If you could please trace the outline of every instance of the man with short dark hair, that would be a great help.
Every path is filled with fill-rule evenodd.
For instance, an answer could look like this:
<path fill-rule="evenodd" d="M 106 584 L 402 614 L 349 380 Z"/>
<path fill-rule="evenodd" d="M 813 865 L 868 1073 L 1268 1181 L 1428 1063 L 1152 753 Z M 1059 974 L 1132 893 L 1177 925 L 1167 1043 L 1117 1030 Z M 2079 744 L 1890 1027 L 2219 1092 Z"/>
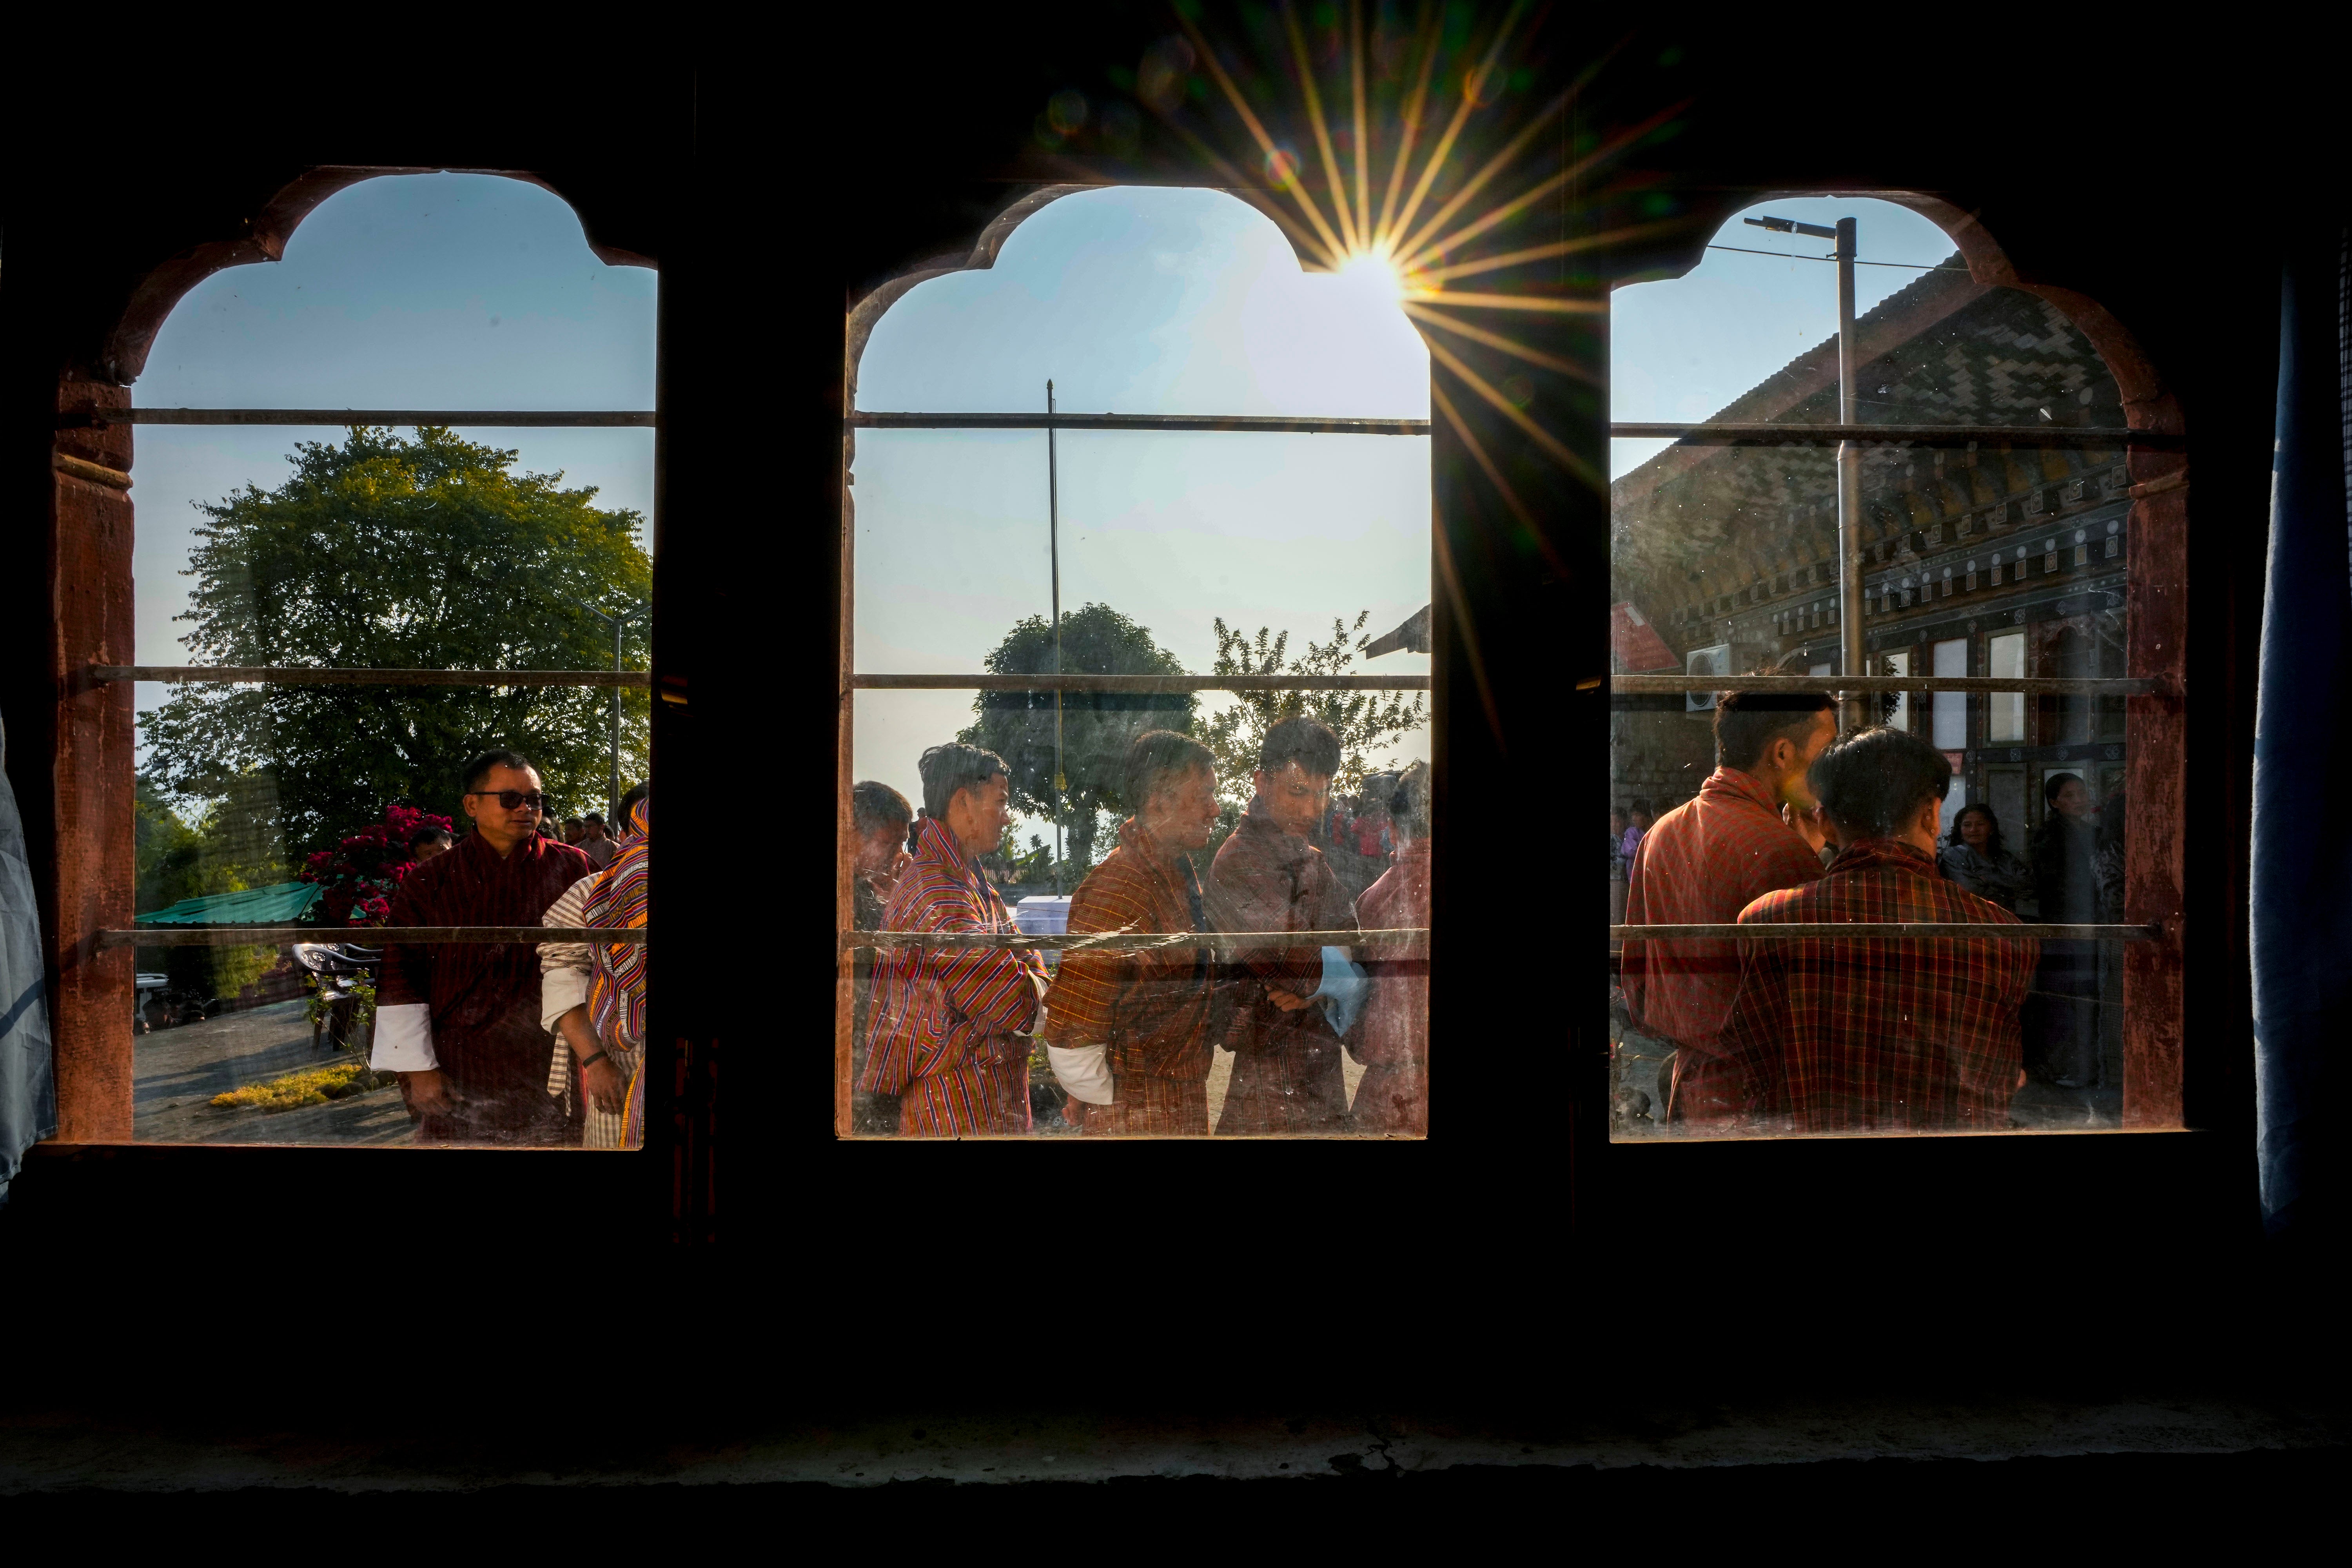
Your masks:
<path fill-rule="evenodd" d="M 423 862 L 446 851 L 454 845 L 454 837 L 447 829 L 427 825 L 416 829 L 409 837 L 408 846 L 413 861 Z"/>
<path fill-rule="evenodd" d="M 953 1137 L 1026 1132 L 1031 1130 L 1026 1061 L 1040 1018 L 1046 973 L 1034 952 L 996 948 L 937 946 L 887 948 L 877 961 L 868 1058 L 856 1086 L 871 1093 L 898 1096 L 901 1135 Z M 1001 757 L 978 746 L 951 742 L 928 749 L 919 762 L 926 805 L 912 863 L 897 879 L 879 929 L 891 931 L 1013 933 L 1017 930 L 998 894 L 977 868 L 978 858 L 997 847 L 1010 820 L 1008 771 Z"/>
<path fill-rule="evenodd" d="M 420 1142 L 551 1144 L 562 1142 L 566 1125 L 561 1104 L 546 1093 L 553 1046 L 541 1021 L 541 974 L 535 944 L 499 942 L 404 944 L 394 939 L 386 948 L 371 1065 L 398 1073 Z M 536 926 L 558 896 L 593 869 L 581 851 L 538 835 L 546 802 L 539 773 L 522 754 L 502 748 L 478 754 L 463 769 L 461 804 L 475 827 L 453 850 L 423 861 L 404 879 L 393 902 L 388 938 L 400 927 Z"/>
<path fill-rule="evenodd" d="M 1828 695 L 1731 692 L 1719 697 L 1714 718 L 1717 765 L 1696 798 L 1661 816 L 1637 844 L 1629 865 L 1624 924 L 1731 924 L 1757 897 L 1817 879 L 1822 839 L 1806 782 L 1807 770 L 1836 731 L 1832 703 Z M 1622 991 L 1635 1028 L 1676 1047 L 1667 1113 L 1670 1121 L 1712 1125 L 1740 1114 L 1753 1099 L 1749 1088 L 1716 1043 L 1738 987 L 1739 956 L 1733 942 L 1710 939 L 1623 942 Z"/>
<path fill-rule="evenodd" d="M 582 818 L 582 833 L 579 838 L 572 841 L 591 860 L 599 870 L 608 868 L 617 849 L 617 842 L 610 837 L 608 826 L 602 814 L 589 813 Z"/>
<path fill-rule="evenodd" d="M 1262 744 L 1253 798 L 1213 863 L 1207 895 L 1213 929 L 1224 931 L 1355 931 L 1354 907 L 1322 853 L 1308 841 L 1328 807 L 1331 779 L 1341 763 L 1338 740 L 1327 725 L 1299 714 L 1269 726 Z M 1319 946 L 1240 948 L 1228 1047 L 1236 1057 L 1216 1131 L 1220 1135 L 1339 1131 L 1347 1129 L 1349 1110 L 1339 1037 L 1318 995 L 1325 981 L 1326 955 Z"/>
<path fill-rule="evenodd" d="M 898 879 L 911 865 L 913 858 L 906 846 L 914 813 L 904 795 L 885 783 L 868 780 L 853 785 L 851 864 L 854 930 L 881 930 L 884 911 Z M 874 952 L 869 949 L 853 950 L 852 1085 L 862 1081 L 867 1059 L 867 1026 L 873 985 Z M 898 1097 L 852 1087 L 852 1130 L 875 1135 L 898 1130 L 899 1112 Z"/>
<path fill-rule="evenodd" d="M 1048 1000 L 1052 1064 L 1088 1136 L 1207 1136 L 1206 1083 L 1216 1043 L 1210 1037 L 1214 983 L 1211 950 L 1205 946 L 1145 950 L 1065 951 Z M 1196 739 L 1173 731 L 1155 729 L 1136 738 L 1126 758 L 1121 797 L 1134 812 L 1119 827 L 1118 847 L 1087 875 L 1071 900 L 1067 932 L 1206 932 L 1204 896 L 1187 854 L 1205 847 L 1218 816 L 1213 752 Z"/>
<path fill-rule="evenodd" d="M 575 847 L 579 846 L 584 834 L 584 825 L 582 817 L 572 816 L 562 819 L 560 836 L 562 842 Z"/>
<path fill-rule="evenodd" d="M 2039 951 L 2032 940 L 1742 940 L 1744 968 L 1739 993 L 1719 1042 L 1724 1054 L 1744 1063 L 1765 1123 L 1804 1132 L 2000 1129 L 2021 1077 L 2021 1007 L 2027 997 Z M 1872 728 L 1832 745 L 1811 765 L 1811 777 L 1826 828 L 1842 848 L 1824 876 L 1804 886 L 1765 894 L 1740 914 L 1739 924 L 1899 922 L 2015 924 L 2016 916 L 1941 878 L 1935 865 L 1941 805 L 1950 786 L 1951 763 L 1926 740 L 1892 728 Z"/>

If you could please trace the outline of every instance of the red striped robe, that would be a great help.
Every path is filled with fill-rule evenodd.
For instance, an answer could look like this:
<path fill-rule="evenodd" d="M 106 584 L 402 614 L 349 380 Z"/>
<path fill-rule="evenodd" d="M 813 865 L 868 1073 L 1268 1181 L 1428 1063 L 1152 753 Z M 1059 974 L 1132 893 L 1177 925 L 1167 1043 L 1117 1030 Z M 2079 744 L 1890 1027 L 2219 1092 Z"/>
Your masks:
<path fill-rule="evenodd" d="M 1318 989 L 1323 960 L 1318 945 L 1285 949 L 1257 947 L 1240 949 L 1234 1020 L 1225 1043 L 1236 1057 L 1216 1131 L 1221 1135 L 1326 1133 L 1347 1130 L 1349 1109 L 1339 1042 L 1321 1005 L 1283 1012 L 1267 996 L 1273 987 L 1304 997 Z M 1222 846 L 1213 862 L 1207 895 L 1213 928 L 1222 931 L 1350 931 L 1358 925 L 1351 902 L 1321 853 L 1305 839 L 1286 833 L 1254 798 L 1237 828 Z"/>
<path fill-rule="evenodd" d="M 2022 1063 L 2019 1016 L 2034 973 L 2039 945 L 2031 940 L 1812 940 L 1741 942 L 1745 965 L 1740 989 L 1718 1045 L 1752 1087 L 1753 1110 L 1767 1126 L 1812 1132 L 2003 1130 Z M 2016 922 L 2016 916 L 1941 879 L 1929 854 L 1895 840 L 1868 840 L 1847 846 L 1823 877 L 1804 887 L 1766 894 L 1740 913 L 1741 926 L 1821 922 Z"/>
<path fill-rule="evenodd" d="M 1403 945 L 1367 944 L 1360 950 L 1370 969 L 1371 988 L 1354 1055 L 1367 1066 L 1351 1109 L 1356 1131 L 1426 1136 L 1428 1129 L 1428 965 L 1426 953 L 1412 953 Z M 1396 863 L 1357 900 L 1360 923 L 1366 930 L 1424 929 L 1430 922 L 1431 840 L 1411 840 L 1398 852 Z"/>
<path fill-rule="evenodd" d="M 870 1093 L 898 1095 L 902 1135 L 949 1137 L 1030 1131 L 1027 1067 L 1030 1041 L 1014 1035 L 1034 1026 L 1045 970 L 1036 953 L 989 949 L 893 948 L 881 951 L 875 964 L 866 1061 L 857 1087 Z M 1015 928 L 1002 900 L 965 855 L 943 823 L 926 817 L 919 822 L 914 863 L 898 879 L 884 912 L 882 930 L 917 931 L 1013 931 Z"/>
<path fill-rule="evenodd" d="M 1212 966 L 1207 948 L 1065 952 L 1048 1001 L 1049 1026 L 1056 1046 L 1105 1045 L 1116 1103 L 1088 1108 L 1085 1128 L 1089 1135 L 1207 1136 L 1206 1081 L 1211 1064 Z M 1130 818 L 1120 826 L 1120 846 L 1088 873 L 1073 898 L 1067 929 L 1072 933 L 1117 931 L 1167 932 L 1202 930 L 1201 893 L 1184 859 L 1163 852 L 1139 822 Z"/>

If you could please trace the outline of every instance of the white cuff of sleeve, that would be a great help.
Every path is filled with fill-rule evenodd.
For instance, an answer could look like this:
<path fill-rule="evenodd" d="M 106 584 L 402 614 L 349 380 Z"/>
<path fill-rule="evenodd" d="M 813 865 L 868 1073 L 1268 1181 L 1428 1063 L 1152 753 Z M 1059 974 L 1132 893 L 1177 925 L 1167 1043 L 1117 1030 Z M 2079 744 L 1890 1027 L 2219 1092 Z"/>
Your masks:
<path fill-rule="evenodd" d="M 588 998 L 589 976 L 582 971 L 567 968 L 559 968 L 542 973 L 542 1027 L 551 1034 L 555 1034 L 558 1021 L 573 1007 L 584 1005 Z"/>
<path fill-rule="evenodd" d="M 423 1071 L 438 1069 L 438 1062 L 433 1045 L 428 1004 L 417 1003 L 379 1007 L 375 1017 L 370 1066 L 376 1070 Z"/>
<path fill-rule="evenodd" d="M 1048 1045 L 1047 1053 L 1052 1070 L 1065 1090 L 1074 1099 L 1088 1104 L 1104 1105 L 1115 1102 L 1114 1081 L 1107 1064 L 1107 1047 L 1101 1044 L 1067 1047 Z"/>

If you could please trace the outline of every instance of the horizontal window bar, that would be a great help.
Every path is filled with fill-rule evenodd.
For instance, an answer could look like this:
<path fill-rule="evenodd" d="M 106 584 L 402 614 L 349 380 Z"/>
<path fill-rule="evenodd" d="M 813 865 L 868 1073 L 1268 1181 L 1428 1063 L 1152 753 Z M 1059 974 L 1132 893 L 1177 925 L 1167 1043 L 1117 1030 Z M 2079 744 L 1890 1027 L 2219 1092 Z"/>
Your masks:
<path fill-rule="evenodd" d="M 1425 675 L 1364 676 L 1211 675 L 1159 676 L 1064 674 L 854 674 L 849 680 L 852 689 L 881 690 L 1036 690 L 1154 692 L 1291 690 L 1430 690 L 1432 679 Z"/>
<path fill-rule="evenodd" d="M 1609 927 L 1612 942 L 1730 938 L 1776 940 L 1866 939 L 1928 940 L 1959 938 L 1979 939 L 2109 941 L 2161 941 L 2165 931 L 2160 924 L 2076 924 L 1986 922 L 1912 923 L 1890 922 L 1779 923 L 1749 923 L 1622 925 Z"/>
<path fill-rule="evenodd" d="M 1612 423 L 1612 437 L 1673 439 L 1686 445 L 1822 445 L 1849 441 L 1942 446 L 1963 444 L 2101 447 L 2129 447 L 2146 449 L 2183 449 L 2187 439 L 2182 434 L 2136 429 L 2046 426 L 1986 426 L 1861 424 L 1850 425 L 1791 425 L 1728 422 L 1675 423 Z"/>
<path fill-rule="evenodd" d="M 2172 678 L 2033 678 L 1898 676 L 1844 679 L 1834 676 L 1779 675 L 1765 676 L 1613 675 L 1608 679 L 1611 692 L 1618 694 L 1738 691 L 1838 692 L 1868 693 L 1911 691 L 1951 691 L 1982 693 L 2116 695 L 2162 694 L 2177 688 Z"/>
<path fill-rule="evenodd" d="M 350 942 L 374 948 L 394 942 L 407 944 L 586 942 L 637 946 L 646 943 L 647 928 L 521 927 L 467 926 L 393 928 L 223 924 L 141 927 L 131 930 L 102 930 L 97 933 L 97 946 L 101 949 L 132 946 L 224 946 Z"/>
<path fill-rule="evenodd" d="M 293 685 L 366 685 L 650 688 L 651 677 L 647 671 L 479 670 L 341 668 L 306 667 L 127 666 L 91 666 L 90 676 L 96 681 L 153 681 L 173 683 L 244 683 Z"/>
<path fill-rule="evenodd" d="M 1428 436 L 1432 424 L 1425 418 L 1333 418 L 1255 416 L 1023 414 L 852 412 L 844 422 L 851 427 L 884 429 L 1120 430 L 1216 433 L 1298 433 L 1378 436 Z"/>
<path fill-rule="evenodd" d="M 357 425 L 402 426 L 656 427 L 656 411 L 571 411 L 252 408 L 95 408 L 68 418 L 60 428 L 104 425 L 162 426 L 339 426 Z"/>
<path fill-rule="evenodd" d="M 847 931 L 838 932 L 838 945 L 844 949 L 910 948 L 1033 950 L 1057 950 L 1065 955 L 1076 951 L 1134 951 L 1208 946 L 1222 951 L 1247 948 L 1344 946 L 1376 942 L 1385 946 L 1424 946 L 1430 931 L 1425 928 L 1232 932 L 1105 932 L 1087 934 L 961 931 Z"/>

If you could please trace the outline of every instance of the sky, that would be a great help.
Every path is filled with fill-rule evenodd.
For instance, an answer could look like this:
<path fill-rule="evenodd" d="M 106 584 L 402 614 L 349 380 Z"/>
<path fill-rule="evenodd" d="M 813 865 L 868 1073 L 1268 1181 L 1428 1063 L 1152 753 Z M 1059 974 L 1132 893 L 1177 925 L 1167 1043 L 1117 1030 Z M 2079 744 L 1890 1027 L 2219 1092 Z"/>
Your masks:
<path fill-rule="evenodd" d="M 1859 259 L 1935 267 L 1951 258 L 1957 247 L 1937 225 L 1902 206 L 1872 198 L 1782 197 L 1734 214 L 1713 238 L 1712 244 L 1778 253 L 1772 257 L 1709 248 L 1697 267 L 1678 279 L 1619 287 L 1612 295 L 1611 417 L 1621 422 L 1691 421 L 1710 416 L 1805 352 L 1833 339 L 1836 331 L 1835 267 L 1824 261 L 1777 258 L 1828 256 L 1833 242 L 1748 227 L 1744 218 L 1767 215 L 1828 226 L 1843 216 L 1856 218 Z M 1908 267 L 1863 265 L 1856 268 L 1857 315 L 1921 276 Z M 1620 477 L 1668 445 L 1662 441 L 1615 440 L 1612 442 L 1611 478 Z"/>
<path fill-rule="evenodd" d="M 606 267 L 589 251 L 578 218 L 562 199 L 537 186 L 495 176 L 447 174 L 375 177 L 324 201 L 293 233 L 282 261 L 226 268 L 196 285 L 167 318 L 131 395 L 135 405 L 573 409 L 651 409 L 654 397 L 656 281 L 650 268 Z M 274 489 L 291 473 L 285 458 L 299 441 L 341 441 L 339 428 L 140 426 L 135 440 L 137 661 L 159 665 L 191 661 L 172 617 L 185 607 L 195 501 L 216 500 L 247 483 Z M 600 489 L 600 504 L 651 512 L 653 436 L 651 429 L 545 431 L 499 427 L 461 433 L 521 453 L 518 467 Z M 142 684 L 136 700 L 142 711 L 163 700 L 161 685 Z"/>
<path fill-rule="evenodd" d="M 1047 205 L 1012 234 L 992 268 L 932 279 L 907 293 L 877 323 L 858 370 L 858 407 L 869 411 L 1041 410 L 1049 377 L 1065 411 L 1428 417 L 1428 354 L 1391 296 L 1365 276 L 1306 273 L 1273 223 L 1239 200 L 1210 190 L 1122 188 L 1082 193 Z M 570 206 L 541 188 L 492 175 L 430 174 L 371 179 L 326 201 L 294 232 L 283 261 L 227 268 L 193 289 L 163 325 L 133 396 L 138 405 L 651 408 L 655 357 L 656 275 L 596 260 Z M 1385 632 L 1429 602 L 1429 450 L 1426 437 L 1066 432 L 1057 441 L 1063 605 L 1106 602 L 1142 624 L 1190 669 L 1206 672 L 1214 658 L 1213 622 L 1290 631 L 1295 645 L 1369 610 L 1368 631 Z M 857 668 L 867 672 L 972 671 L 1014 623 L 1049 608 L 1046 440 L 1043 432 L 859 431 L 855 459 Z M 1780 258 L 1825 254 L 1829 244 L 1748 228 L 1735 216 L 1716 239 L 1777 256 L 1713 251 L 1685 279 L 1620 288 L 1612 298 L 1612 416 L 1624 420 L 1696 418 L 1710 414 L 1834 331 L 1834 275 L 1828 264 Z M 296 440 L 338 438 L 336 430 L 142 427 L 136 440 L 138 659 L 179 664 L 194 502 L 283 481 Z M 652 432 L 504 430 L 467 433 L 521 451 L 520 467 L 598 487 L 604 504 L 651 509 Z M 919 797 L 915 758 L 971 721 L 967 693 L 860 693 L 854 767 Z M 1864 258 L 1933 266 L 1954 248 L 1934 224 L 1883 201 L 1796 197 L 1749 209 L 1817 222 L 1857 216 Z M 1865 266 L 1859 279 L 1864 310 L 1918 273 Z M 1612 474 L 1633 468 L 1660 444 L 1613 442 Z M 1397 653 L 1363 668 L 1425 674 L 1427 657 Z M 1401 745 L 1399 761 L 1427 754 L 1425 734 Z"/>
<path fill-rule="evenodd" d="M 1063 197 L 1029 218 L 1010 237 L 992 268 L 930 279 L 909 291 L 877 322 L 859 366 L 857 406 L 866 411 L 1042 411 L 1049 377 L 1064 411 L 1428 417 L 1428 354 L 1392 297 L 1360 277 L 1305 273 L 1276 225 L 1237 199 L 1208 190 L 1112 189 Z M 1430 602 L 1430 483 L 1427 437 L 1066 432 L 1056 441 L 1063 606 L 1102 601 L 1142 624 L 1191 670 L 1207 672 L 1216 656 L 1213 622 L 1291 632 L 1293 648 L 1369 610 L 1368 633 L 1386 632 Z M 1043 432 L 864 431 L 858 431 L 855 466 L 857 668 L 866 672 L 972 671 L 1018 620 L 1049 611 L 1047 439 Z M 971 721 L 967 692 L 863 692 L 856 702 L 855 770 L 919 798 L 915 758 Z M 1372 673 L 1426 673 L 1427 656 L 1395 653 L 1358 668 Z M 1426 755 L 1425 733 L 1398 747 L 1400 761 Z"/>

